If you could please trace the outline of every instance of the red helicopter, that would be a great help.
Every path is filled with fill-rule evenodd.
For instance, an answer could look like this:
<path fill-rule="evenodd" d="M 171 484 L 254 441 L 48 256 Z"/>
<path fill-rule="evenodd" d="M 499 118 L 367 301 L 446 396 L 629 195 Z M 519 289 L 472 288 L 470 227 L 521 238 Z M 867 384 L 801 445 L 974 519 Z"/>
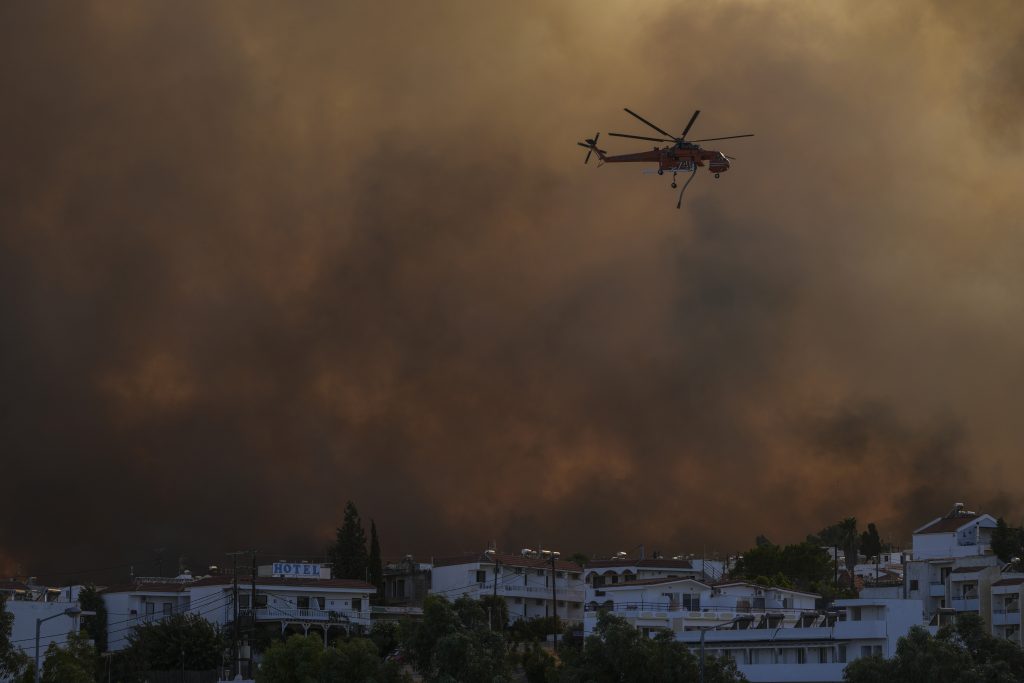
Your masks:
<path fill-rule="evenodd" d="M 694 143 L 750 137 L 754 134 L 744 134 L 687 141 L 686 137 L 701 111 L 696 110 L 680 136 L 676 137 L 625 107 L 625 111 L 664 136 L 659 138 L 619 133 L 608 133 L 613 136 L 661 142 L 674 143 L 665 147 L 655 147 L 651 151 L 609 156 L 606 151 L 596 147 L 600 133 L 596 133 L 594 138 L 576 144 L 589 150 L 583 163 L 588 163 L 593 151 L 598 154 L 601 163 L 636 162 L 654 162 L 658 164 L 657 175 L 663 175 L 665 171 L 671 171 L 673 175 L 671 187 L 677 188 L 676 178 L 677 172 L 689 172 L 690 176 L 680 192 L 677 209 L 681 207 L 681 200 L 686 188 L 695 175 L 697 168 L 707 165 L 716 178 L 731 167 L 730 160 L 736 159 L 715 150 L 706 150 Z"/>

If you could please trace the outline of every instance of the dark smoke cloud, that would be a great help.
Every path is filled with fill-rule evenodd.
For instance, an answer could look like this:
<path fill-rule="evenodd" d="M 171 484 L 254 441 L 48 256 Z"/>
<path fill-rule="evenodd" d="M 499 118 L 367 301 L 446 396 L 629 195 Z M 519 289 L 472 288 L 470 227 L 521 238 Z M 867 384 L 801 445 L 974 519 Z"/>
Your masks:
<path fill-rule="evenodd" d="M 1021 101 L 1014 42 L 1024 24 L 1012 2 L 975 14 L 954 3 L 757 3 L 613 5 L 526 3 L 497 7 L 454 1 L 429 5 L 397 3 L 7 5 L 0 12 L 3 159 L 0 163 L 0 446 L 5 456 L 0 565 L 59 578 L 81 568 L 135 561 L 155 570 L 154 553 L 222 563 L 225 550 L 256 546 L 269 555 L 320 552 L 350 497 L 378 524 L 387 553 L 441 554 L 499 543 L 612 553 L 644 542 L 665 552 L 744 549 L 758 532 L 785 542 L 852 513 L 897 540 L 960 500 L 1013 518 L 1024 511 L 1010 484 L 1019 474 L 1022 290 L 1019 180 L 1024 159 L 1009 139 Z M 674 129 L 698 106 L 701 137 L 753 131 L 757 137 L 722 147 L 740 160 L 719 182 L 701 174 L 678 213 L 666 184 L 630 169 L 583 167 L 574 141 L 599 129 L 640 131 L 619 109 L 627 105 Z"/>

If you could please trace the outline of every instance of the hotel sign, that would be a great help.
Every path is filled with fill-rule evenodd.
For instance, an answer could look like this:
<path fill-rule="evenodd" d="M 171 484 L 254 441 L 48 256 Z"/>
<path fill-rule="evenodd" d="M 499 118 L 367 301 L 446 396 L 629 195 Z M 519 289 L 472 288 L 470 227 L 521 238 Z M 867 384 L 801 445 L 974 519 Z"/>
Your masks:
<path fill-rule="evenodd" d="M 314 578 L 319 579 L 321 575 L 321 568 L 319 564 L 278 562 L 272 564 L 272 575 L 276 577 L 301 578 Z"/>

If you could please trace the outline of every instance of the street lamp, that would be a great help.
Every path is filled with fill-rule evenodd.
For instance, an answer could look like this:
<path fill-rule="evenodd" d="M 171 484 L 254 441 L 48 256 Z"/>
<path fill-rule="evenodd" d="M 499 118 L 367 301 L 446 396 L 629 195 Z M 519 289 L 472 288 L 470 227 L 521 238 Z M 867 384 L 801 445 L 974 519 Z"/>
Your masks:
<path fill-rule="evenodd" d="M 497 590 L 499 571 L 501 563 L 497 556 L 496 550 L 490 548 L 484 551 L 484 554 L 491 558 L 494 563 L 493 596 L 492 603 L 488 610 L 489 626 L 493 631 L 493 626 L 492 611 L 497 610 Z M 505 624 L 502 624 L 502 630 Z"/>
<path fill-rule="evenodd" d="M 558 623 L 557 606 L 556 583 L 556 562 L 561 552 L 546 550 L 538 550 L 541 556 L 551 563 L 552 594 L 553 633 L 553 648 L 556 653 L 558 649 Z"/>
<path fill-rule="evenodd" d="M 736 617 L 729 621 L 713 626 L 705 627 L 700 629 L 700 649 L 699 672 L 699 679 L 700 683 L 704 683 L 705 661 L 705 638 L 706 632 L 720 629 L 731 625 L 744 623 L 748 624 L 753 621 L 753 617 L 749 615 L 742 615 Z"/>
<path fill-rule="evenodd" d="M 72 606 L 59 613 L 46 617 L 36 619 L 35 642 L 35 674 L 34 679 L 35 683 L 39 683 L 40 679 L 40 667 L 39 663 L 40 655 L 40 644 L 41 624 L 46 621 L 62 616 L 66 616 L 74 619 L 81 616 L 91 616 L 95 615 L 95 611 L 83 611 L 77 606 Z"/>

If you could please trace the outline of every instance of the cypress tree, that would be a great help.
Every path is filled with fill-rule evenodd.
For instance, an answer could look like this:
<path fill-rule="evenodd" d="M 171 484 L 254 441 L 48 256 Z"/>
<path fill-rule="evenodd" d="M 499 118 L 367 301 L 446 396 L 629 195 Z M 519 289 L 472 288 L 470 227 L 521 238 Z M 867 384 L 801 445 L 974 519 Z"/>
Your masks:
<path fill-rule="evenodd" d="M 343 524 L 337 531 L 336 541 L 330 550 L 329 555 L 333 565 L 332 578 L 368 580 L 368 561 L 366 536 L 359 513 L 352 501 L 348 501 L 345 510 Z"/>
<path fill-rule="evenodd" d="M 377 592 L 374 601 L 378 604 L 384 604 L 384 592 L 383 569 L 379 540 L 374 520 L 371 519 L 371 529 L 368 574 L 369 572 L 369 582 L 376 586 Z"/>

